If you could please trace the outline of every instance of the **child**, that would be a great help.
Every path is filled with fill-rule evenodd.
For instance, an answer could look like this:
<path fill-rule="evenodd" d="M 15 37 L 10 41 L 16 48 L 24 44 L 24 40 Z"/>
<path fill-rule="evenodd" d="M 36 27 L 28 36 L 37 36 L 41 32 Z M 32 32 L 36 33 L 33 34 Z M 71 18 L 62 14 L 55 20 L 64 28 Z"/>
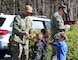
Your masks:
<path fill-rule="evenodd" d="M 57 60 L 66 60 L 66 56 L 68 48 L 66 42 L 65 44 L 65 40 L 67 37 L 65 33 L 59 33 L 57 37 L 58 41 L 59 42 L 52 42 L 48 43 L 50 44 L 57 47 Z M 56 38 L 56 35 L 55 36 Z"/>
<path fill-rule="evenodd" d="M 47 45 L 48 41 L 48 37 L 49 38 L 48 34 L 48 30 L 46 29 L 41 29 L 41 33 L 43 36 L 42 43 L 43 41 L 43 49 L 44 47 L 43 52 L 42 56 L 43 54 L 42 59 L 42 60 L 46 60 L 45 59 L 47 52 L 47 47 L 48 43 Z"/>
<path fill-rule="evenodd" d="M 43 36 L 43 42 L 44 40 L 47 44 L 48 43 L 49 33 L 48 35 L 48 30 L 46 29 L 41 29 L 41 33 Z"/>
<path fill-rule="evenodd" d="M 41 60 L 43 49 L 43 43 L 41 41 L 43 37 L 44 36 L 40 33 L 36 35 L 36 40 L 38 41 L 35 42 L 34 49 L 34 59 L 32 60 Z"/>

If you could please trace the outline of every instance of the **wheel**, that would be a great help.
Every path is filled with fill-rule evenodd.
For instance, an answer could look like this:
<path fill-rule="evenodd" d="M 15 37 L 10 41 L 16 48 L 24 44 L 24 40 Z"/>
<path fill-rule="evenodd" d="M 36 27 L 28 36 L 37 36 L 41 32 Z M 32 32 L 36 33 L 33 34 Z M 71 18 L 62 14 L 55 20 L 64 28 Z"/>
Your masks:
<path fill-rule="evenodd" d="M 0 53 L 0 59 L 3 59 L 5 55 L 5 53 Z"/>

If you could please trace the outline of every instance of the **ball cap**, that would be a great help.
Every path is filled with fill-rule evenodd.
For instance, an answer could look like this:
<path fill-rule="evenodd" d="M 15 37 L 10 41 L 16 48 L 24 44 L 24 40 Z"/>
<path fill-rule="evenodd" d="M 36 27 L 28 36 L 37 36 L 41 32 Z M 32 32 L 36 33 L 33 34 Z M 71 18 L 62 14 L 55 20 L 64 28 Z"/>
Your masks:
<path fill-rule="evenodd" d="M 30 5 L 26 5 L 26 8 L 27 12 L 32 13 L 33 9 Z"/>
<path fill-rule="evenodd" d="M 67 14 L 67 9 L 66 5 L 63 5 L 58 8 L 62 8 L 62 10 L 65 11 L 63 12 Z"/>
<path fill-rule="evenodd" d="M 64 12 L 67 14 L 67 8 L 64 4 L 63 6 L 62 4 Z"/>

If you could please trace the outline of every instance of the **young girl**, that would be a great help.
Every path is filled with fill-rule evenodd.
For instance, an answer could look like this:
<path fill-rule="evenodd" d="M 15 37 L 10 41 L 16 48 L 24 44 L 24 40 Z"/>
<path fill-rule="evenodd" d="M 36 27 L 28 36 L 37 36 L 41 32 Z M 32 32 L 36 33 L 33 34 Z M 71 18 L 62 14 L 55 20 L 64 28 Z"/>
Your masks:
<path fill-rule="evenodd" d="M 67 44 L 66 44 L 65 40 L 67 37 L 65 33 L 59 33 L 57 37 L 58 41 L 59 42 L 50 42 L 49 44 L 57 47 L 57 60 L 66 60 L 66 56 L 68 48 Z M 56 38 L 56 35 L 55 36 Z"/>

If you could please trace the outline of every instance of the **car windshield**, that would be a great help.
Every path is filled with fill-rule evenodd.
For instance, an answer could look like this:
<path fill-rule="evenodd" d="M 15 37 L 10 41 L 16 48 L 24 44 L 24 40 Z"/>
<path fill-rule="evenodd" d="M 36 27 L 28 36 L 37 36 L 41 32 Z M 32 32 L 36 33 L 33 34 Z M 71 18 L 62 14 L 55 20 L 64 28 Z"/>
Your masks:
<path fill-rule="evenodd" d="M 6 19 L 7 18 L 4 18 L 0 17 L 0 26 L 2 26 L 4 22 Z"/>

